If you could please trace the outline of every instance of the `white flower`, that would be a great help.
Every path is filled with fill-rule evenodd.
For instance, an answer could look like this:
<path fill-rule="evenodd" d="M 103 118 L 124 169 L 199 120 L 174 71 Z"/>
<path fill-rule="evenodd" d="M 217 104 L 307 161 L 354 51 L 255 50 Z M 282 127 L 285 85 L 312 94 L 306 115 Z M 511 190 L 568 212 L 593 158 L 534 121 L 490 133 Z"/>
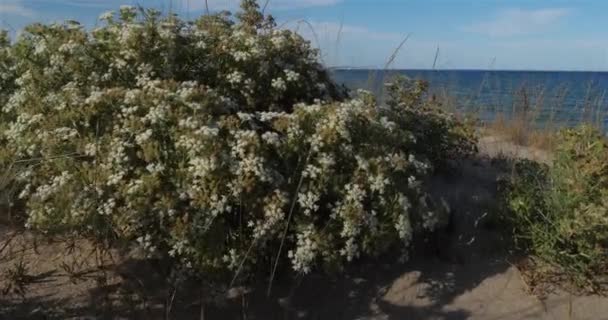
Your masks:
<path fill-rule="evenodd" d="M 271 40 L 275 48 L 279 49 L 283 47 L 285 45 L 286 41 L 285 37 L 277 30 L 275 30 L 275 32 L 272 37 Z"/>
<path fill-rule="evenodd" d="M 402 214 L 398 215 L 397 220 L 395 224 L 395 228 L 397 231 L 400 239 L 404 240 L 408 245 L 411 240 L 413 235 L 413 233 L 409 217 L 407 214 Z"/>
<path fill-rule="evenodd" d="M 349 238 L 346 242 L 344 248 L 340 250 L 341 255 L 346 257 L 347 261 L 351 262 L 353 260 L 359 256 L 359 247 L 356 242 L 354 238 Z"/>
<path fill-rule="evenodd" d="M 217 161 L 213 158 L 204 158 L 194 158 L 189 161 L 189 166 L 190 164 L 189 170 L 194 177 L 202 178 L 206 177 L 209 173 L 217 168 Z"/>
<path fill-rule="evenodd" d="M 97 152 L 97 145 L 94 143 L 87 143 L 89 144 L 85 145 L 84 151 L 85 155 L 93 157 L 96 156 Z"/>
<path fill-rule="evenodd" d="M 154 174 L 163 172 L 165 170 L 165 166 L 163 164 L 159 163 L 151 163 L 146 166 L 146 171 L 147 169 L 150 173 Z"/>
<path fill-rule="evenodd" d="M 136 9 L 137 8 L 131 5 L 121 5 L 119 8 L 121 13 L 127 13 L 131 14 L 135 13 Z"/>
<path fill-rule="evenodd" d="M 131 195 L 137 193 L 143 186 L 143 182 L 141 179 L 137 179 L 130 182 L 127 187 L 127 194 Z"/>
<path fill-rule="evenodd" d="M 192 117 L 187 117 L 189 118 L 179 120 L 178 125 L 181 128 L 185 128 L 193 130 L 198 128 L 200 126 L 197 120 L 196 120 Z"/>
<path fill-rule="evenodd" d="M 67 141 L 72 139 L 78 136 L 78 131 L 74 129 L 66 127 L 61 127 L 54 130 L 53 133 L 56 137 L 63 141 Z"/>
<path fill-rule="evenodd" d="M 420 182 L 414 176 L 410 176 L 408 179 L 408 186 L 413 189 L 416 189 L 420 184 Z"/>
<path fill-rule="evenodd" d="M 413 154 L 410 154 L 408 158 L 408 162 L 410 162 L 416 169 L 419 173 L 425 173 L 430 167 L 430 165 L 424 162 L 417 160 Z"/>
<path fill-rule="evenodd" d="M 259 112 L 255 115 L 263 122 L 268 122 L 278 118 L 288 117 L 289 116 L 287 113 L 283 112 Z"/>
<path fill-rule="evenodd" d="M 313 211 L 317 211 L 319 209 L 319 205 L 317 203 L 320 199 L 320 195 L 317 193 L 310 191 L 303 193 L 299 193 L 298 198 L 298 202 L 300 205 L 303 210 L 304 208 L 304 214 L 306 215 L 310 215 Z"/>
<path fill-rule="evenodd" d="M 285 72 L 287 82 L 294 82 L 299 80 L 300 76 L 300 74 L 291 70 L 284 70 L 284 74 Z"/>
<path fill-rule="evenodd" d="M 119 184 L 123 179 L 124 175 L 125 177 L 125 173 L 124 171 L 120 171 L 110 175 L 107 179 L 106 185 L 111 186 Z"/>
<path fill-rule="evenodd" d="M 241 51 L 235 51 L 237 52 L 233 52 L 232 54 L 234 58 L 237 62 L 245 61 L 249 60 L 250 56 L 251 55 L 247 52 Z"/>
<path fill-rule="evenodd" d="M 286 196 L 280 190 L 276 190 L 273 194 L 265 199 L 264 214 L 264 219 L 254 224 L 252 224 L 254 228 L 253 233 L 254 238 L 259 239 L 264 237 L 274 230 L 278 223 L 284 219 L 285 215 L 284 208 L 288 201 Z"/>
<path fill-rule="evenodd" d="M 40 40 L 38 40 L 35 45 L 34 52 L 35 55 L 40 55 L 46 51 L 47 49 L 46 40 L 42 39 Z"/>
<path fill-rule="evenodd" d="M 207 47 L 207 45 L 205 41 L 198 41 L 195 46 L 197 47 L 195 48 L 202 49 L 206 49 Z"/>
<path fill-rule="evenodd" d="M 304 177 L 308 177 L 314 180 L 315 179 L 321 175 L 322 171 L 322 169 L 318 167 L 311 164 L 307 165 L 305 170 L 303 171 L 303 175 Z"/>
<path fill-rule="evenodd" d="M 347 257 L 347 260 L 350 261 L 358 256 L 358 246 L 356 243 L 356 238 L 362 231 L 362 227 L 365 222 L 374 222 L 370 219 L 366 218 L 363 203 L 366 195 L 364 190 L 359 184 L 347 184 L 344 189 L 345 189 L 343 200 L 332 210 L 334 219 L 339 219 L 343 224 L 341 233 L 340 234 L 346 241 L 345 247 L 341 249 L 341 254 Z"/>
<path fill-rule="evenodd" d="M 146 131 L 142 133 L 137 135 L 135 139 L 137 143 L 137 144 L 142 145 L 146 142 L 151 138 L 153 133 L 152 129 L 147 129 Z"/>
<path fill-rule="evenodd" d="M 223 256 L 223 262 L 227 264 L 227 268 L 230 270 L 235 270 L 239 267 L 240 263 L 240 260 L 237 254 L 235 249 L 229 249 L 228 254 Z"/>
<path fill-rule="evenodd" d="M 266 133 L 262 134 L 262 140 L 265 142 L 270 145 L 277 146 L 280 144 L 280 138 L 278 134 L 274 132 L 264 132 Z"/>
<path fill-rule="evenodd" d="M 104 21 L 108 21 L 112 20 L 113 17 L 115 13 L 114 11 L 106 11 L 100 15 L 98 19 Z"/>
<path fill-rule="evenodd" d="M 380 194 L 383 194 L 386 185 L 390 183 L 389 179 L 384 177 L 382 174 L 377 174 L 379 175 L 371 176 L 371 174 L 368 178 L 368 182 L 370 183 L 370 190 L 377 192 Z"/>
<path fill-rule="evenodd" d="M 439 215 L 435 212 L 431 211 L 426 211 L 428 212 L 423 213 L 422 217 L 423 221 L 423 226 L 425 229 L 432 230 L 439 224 L 440 219 Z"/>
<path fill-rule="evenodd" d="M 30 194 L 32 186 L 28 182 L 23 188 L 23 189 L 18 196 L 18 199 L 23 199 L 27 198 Z"/>
<path fill-rule="evenodd" d="M 329 154 L 325 153 L 324 153 L 320 155 L 317 161 L 321 167 L 322 171 L 328 171 L 334 164 L 335 166 L 335 160 L 333 156 Z"/>
<path fill-rule="evenodd" d="M 279 77 L 280 78 L 273 79 L 271 85 L 272 87 L 278 91 L 285 91 L 287 88 L 286 82 L 281 78 Z"/>
<path fill-rule="evenodd" d="M 248 113 L 238 112 L 237 115 L 242 121 L 250 121 L 254 119 L 254 115 Z"/>
<path fill-rule="evenodd" d="M 296 251 L 291 250 L 287 253 L 292 262 L 292 266 L 294 270 L 301 273 L 306 274 L 310 273 L 313 262 L 317 255 L 318 246 L 313 237 L 314 233 L 314 229 L 311 225 L 307 229 L 297 235 Z"/>
<path fill-rule="evenodd" d="M 67 43 L 65 43 L 60 46 L 58 50 L 60 51 L 58 52 L 69 53 L 74 53 L 79 46 L 78 44 L 71 40 Z"/>
<path fill-rule="evenodd" d="M 156 247 L 152 245 L 152 239 L 151 235 L 147 234 L 143 235 L 145 236 L 141 236 L 136 239 L 136 240 L 148 253 L 152 253 L 156 251 Z"/>
<path fill-rule="evenodd" d="M 112 214 L 116 206 L 116 202 L 115 199 L 111 198 L 102 204 L 102 205 L 99 211 L 100 211 L 100 214 L 108 216 Z"/>
<path fill-rule="evenodd" d="M 182 255 L 182 254 L 188 246 L 188 242 L 186 239 L 182 239 L 173 244 L 172 249 L 168 252 L 171 257 L 174 257 Z"/>
<path fill-rule="evenodd" d="M 396 123 L 391 121 L 389 121 L 387 117 L 382 117 L 380 120 L 381 125 L 386 129 L 390 131 L 393 131 L 396 126 Z"/>
<path fill-rule="evenodd" d="M 243 74 L 241 72 L 235 71 L 229 74 L 228 73 L 227 79 L 229 83 L 234 84 L 240 84 L 243 78 Z"/>
<path fill-rule="evenodd" d="M 159 104 L 158 106 L 150 108 L 149 112 L 143 118 L 144 122 L 148 122 L 152 124 L 155 124 L 160 122 L 165 119 L 166 115 L 170 109 L 168 105 L 163 104 Z"/>

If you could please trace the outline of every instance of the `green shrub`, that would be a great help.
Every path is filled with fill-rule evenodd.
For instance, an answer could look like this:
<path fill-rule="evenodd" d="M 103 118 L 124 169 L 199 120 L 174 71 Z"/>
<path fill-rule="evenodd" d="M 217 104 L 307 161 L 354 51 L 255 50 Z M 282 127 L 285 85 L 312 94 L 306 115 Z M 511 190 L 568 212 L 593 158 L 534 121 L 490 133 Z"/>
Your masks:
<path fill-rule="evenodd" d="M 525 161 L 518 164 L 506 195 L 511 211 L 507 216 L 513 226 L 515 235 L 522 245 L 558 271 L 567 273 L 580 283 L 591 283 L 598 286 L 600 279 L 607 275 L 608 265 L 608 140 L 598 131 L 586 125 L 579 128 L 564 130 L 558 137 L 559 145 L 554 151 L 554 161 L 550 166 Z"/>
<path fill-rule="evenodd" d="M 445 221 L 447 211 L 433 202 L 423 189 L 422 181 L 430 174 L 435 159 L 456 154 L 465 138 L 456 134 L 462 124 L 450 120 L 444 113 L 406 111 L 404 97 L 397 97 L 386 107 L 379 107 L 368 92 L 348 100 L 317 62 L 317 51 L 295 33 L 276 29 L 270 17 L 262 17 L 253 1 L 245 1 L 236 21 L 225 15 L 206 16 L 189 23 L 172 16 L 163 18 L 156 11 L 122 7 L 118 16 L 103 14 L 106 25 L 89 32 L 73 21 L 63 25 L 32 25 L 12 45 L 4 44 L 10 71 L 18 77 L 0 93 L 8 97 L 3 109 L 1 164 L 21 169 L 13 184 L 19 189 L 17 203 L 24 207 L 29 227 L 49 233 L 73 233 L 95 237 L 106 242 L 137 241 L 149 252 L 173 257 L 181 265 L 209 276 L 250 269 L 277 256 L 290 262 L 294 270 L 306 273 L 317 265 L 338 266 L 361 255 L 379 255 L 396 246 L 406 251 L 414 233 L 432 231 Z M 422 120 L 443 123 L 431 136 L 414 124 Z M 435 139 L 441 140 L 442 146 L 434 150 Z"/>

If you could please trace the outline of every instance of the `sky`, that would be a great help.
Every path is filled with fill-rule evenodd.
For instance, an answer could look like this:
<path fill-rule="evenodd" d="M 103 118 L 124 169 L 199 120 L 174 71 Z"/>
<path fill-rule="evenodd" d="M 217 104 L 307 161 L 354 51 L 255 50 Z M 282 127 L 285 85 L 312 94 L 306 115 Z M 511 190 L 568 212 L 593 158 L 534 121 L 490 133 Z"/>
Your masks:
<path fill-rule="evenodd" d="M 439 69 L 543 70 L 569 70 L 608 71 L 608 1 L 603 0 L 327 0 L 270 0 L 266 10 L 273 15 L 281 27 L 297 31 L 321 49 L 321 61 L 328 66 L 367 68 L 399 68 L 430 69 L 434 66 Z M 97 25 L 97 18 L 102 12 L 117 8 L 122 4 L 133 4 L 159 8 L 165 12 L 174 11 L 184 18 L 192 18 L 205 13 L 205 0 L 0 0 L 0 27 L 16 33 L 30 22 L 54 22 L 69 19 L 77 20 L 89 26 Z M 232 11 L 238 7 L 238 0 L 207 0 L 211 11 L 227 9 Z M 396 48 L 405 40 L 404 44 L 391 60 Z"/>

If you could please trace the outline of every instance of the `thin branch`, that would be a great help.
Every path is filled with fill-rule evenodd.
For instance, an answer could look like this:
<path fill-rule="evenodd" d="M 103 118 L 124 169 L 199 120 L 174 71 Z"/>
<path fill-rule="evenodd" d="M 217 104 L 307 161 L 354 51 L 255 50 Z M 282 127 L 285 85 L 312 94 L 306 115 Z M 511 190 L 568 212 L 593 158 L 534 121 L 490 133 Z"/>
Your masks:
<path fill-rule="evenodd" d="M 301 19 L 297 21 L 298 23 L 298 27 L 299 29 L 299 24 L 302 23 L 306 24 L 310 29 L 317 46 L 317 47 L 321 53 L 321 44 L 319 40 L 319 38 L 316 31 L 315 30 L 314 26 L 308 21 L 304 19 Z M 319 57 L 323 65 L 326 65 L 322 54 L 320 54 Z"/>
<path fill-rule="evenodd" d="M 389 68 L 396 58 L 398 54 L 402 48 L 409 39 L 411 35 L 412 34 L 407 34 L 406 36 L 401 42 L 393 51 L 391 55 L 384 66 L 383 70 L 385 70 Z M 376 81 L 376 75 L 380 71 L 376 70 L 371 73 L 371 74 L 368 80 L 368 87 L 373 88 L 374 85 Z M 381 85 L 380 90 L 378 96 L 382 96 L 382 87 Z"/>
<path fill-rule="evenodd" d="M 402 48 L 409 39 L 411 35 L 412 34 L 408 34 L 402 41 L 399 45 L 393 52 L 384 67 L 384 69 L 385 69 L 389 68 L 396 58 L 398 54 Z"/>
<path fill-rule="evenodd" d="M 263 16 L 265 14 L 265 10 L 266 10 L 268 5 L 270 1 L 271 0 L 266 0 L 261 12 Z"/>
<path fill-rule="evenodd" d="M 439 56 L 440 51 L 440 47 L 438 45 L 435 55 L 433 64 L 432 69 L 433 70 L 435 70 L 436 66 Z"/>
<path fill-rule="evenodd" d="M 65 158 L 84 158 L 89 157 L 85 155 L 81 155 L 78 153 L 71 153 L 69 154 L 61 155 L 49 157 L 45 157 L 33 158 L 25 159 L 14 161 L 14 164 L 31 162 L 35 161 L 50 160 Z"/>
<path fill-rule="evenodd" d="M 13 232 L 8 238 L 0 249 L 0 254 L 2 254 L 2 253 L 9 245 L 20 233 L 21 232 Z M 1 255 L 0 258 L 1 260 Z"/>
<path fill-rule="evenodd" d="M 242 258 L 236 271 L 230 283 L 229 288 L 233 287 L 236 280 L 240 274 L 240 272 L 241 272 L 245 262 L 249 256 L 250 253 L 254 246 L 257 244 L 258 240 L 254 239 L 251 243 L 243 258 Z M 296 190 L 296 195 L 297 193 L 301 187 L 302 175 L 300 178 L 300 182 Z M 297 171 L 301 164 L 301 158 L 300 158 L 296 167 L 296 171 Z M 311 152 L 309 152 L 309 154 L 304 165 L 305 166 L 308 161 L 310 157 Z M 241 196 L 241 201 L 240 210 L 242 210 L 242 198 Z M 291 214 L 292 210 L 290 212 L 289 219 L 291 219 Z M 293 208 L 294 201 L 293 203 L 292 201 L 292 208 Z M 283 243 L 283 241 L 282 240 L 281 247 Z M 285 237 L 283 237 L 284 241 Z M 295 197 L 294 200 L 295 202 Z"/>
<path fill-rule="evenodd" d="M 267 295 L 270 296 L 272 285 L 281 254 L 282 249 L 285 241 L 292 218 L 295 207 L 297 200 L 297 196 L 300 190 L 303 183 L 304 177 L 304 170 L 301 175 L 296 189 L 294 195 L 288 217 L 288 220 L 284 230 L 279 248 L 271 274 L 269 281 L 269 287 L 268 285 Z M 312 154 L 312 148 L 308 153 L 304 166 L 305 168 L 309 161 Z"/>
<path fill-rule="evenodd" d="M 170 319 L 171 312 L 174 301 L 177 291 L 177 287 L 174 287 L 170 298 L 166 307 L 166 312 L 165 319 L 168 320 Z"/>
<path fill-rule="evenodd" d="M 257 242 L 257 240 L 253 240 L 248 249 L 240 263 L 235 274 L 228 287 L 229 288 L 233 287 L 234 284 L 239 275 L 242 270 L 243 266 L 249 255 L 251 251 Z"/>

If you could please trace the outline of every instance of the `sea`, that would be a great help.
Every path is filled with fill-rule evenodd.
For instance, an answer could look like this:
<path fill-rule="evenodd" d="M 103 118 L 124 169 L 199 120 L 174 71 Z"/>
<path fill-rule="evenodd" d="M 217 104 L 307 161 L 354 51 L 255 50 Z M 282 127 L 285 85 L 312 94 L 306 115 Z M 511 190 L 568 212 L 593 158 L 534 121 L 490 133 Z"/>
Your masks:
<path fill-rule="evenodd" d="M 429 84 L 429 94 L 441 99 L 447 107 L 474 115 L 482 122 L 493 122 L 498 117 L 509 118 L 525 110 L 528 118 L 533 120 L 539 126 L 547 125 L 572 126 L 588 121 L 603 128 L 608 124 L 608 72 L 550 71 L 506 71 L 484 70 L 385 70 L 363 69 L 332 69 L 334 80 L 353 90 L 362 89 L 374 92 L 381 100 L 385 98 L 384 84 L 396 76 L 405 76 L 412 79 L 426 80 Z"/>

